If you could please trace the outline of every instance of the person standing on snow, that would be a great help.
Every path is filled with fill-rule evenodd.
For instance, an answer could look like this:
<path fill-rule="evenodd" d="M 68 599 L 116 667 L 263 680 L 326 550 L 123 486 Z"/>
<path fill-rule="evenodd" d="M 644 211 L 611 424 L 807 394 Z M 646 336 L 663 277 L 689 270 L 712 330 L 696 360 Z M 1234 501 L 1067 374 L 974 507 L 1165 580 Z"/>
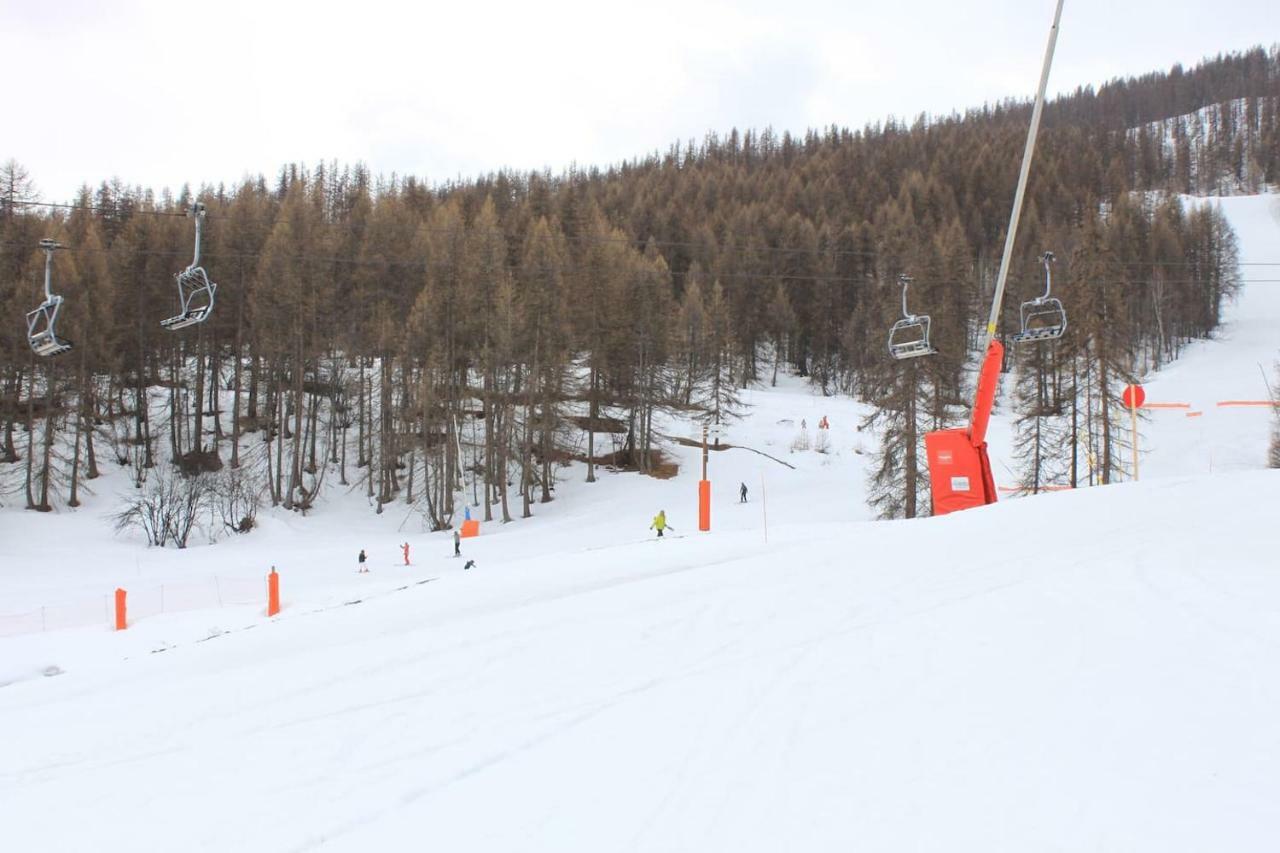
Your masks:
<path fill-rule="evenodd" d="M 460 556 L 460 541 L 461 539 L 460 534 L 456 529 L 453 534 L 453 539 L 455 552 L 454 554 L 455 558 Z"/>
<path fill-rule="evenodd" d="M 744 481 L 740 486 L 740 503 L 746 503 L 747 501 L 748 489 Z"/>
<path fill-rule="evenodd" d="M 358 556 L 358 573 L 365 573 L 369 571 L 366 566 L 367 557 L 365 551 L 361 549 Z"/>
<path fill-rule="evenodd" d="M 665 510 L 660 510 L 660 512 L 655 516 L 651 525 L 651 529 L 656 529 L 658 538 L 663 537 L 664 532 L 669 526 L 666 521 Z"/>
<path fill-rule="evenodd" d="M 405 542 L 401 546 L 403 553 L 404 565 L 409 567 L 410 563 L 410 547 L 409 543 Z"/>

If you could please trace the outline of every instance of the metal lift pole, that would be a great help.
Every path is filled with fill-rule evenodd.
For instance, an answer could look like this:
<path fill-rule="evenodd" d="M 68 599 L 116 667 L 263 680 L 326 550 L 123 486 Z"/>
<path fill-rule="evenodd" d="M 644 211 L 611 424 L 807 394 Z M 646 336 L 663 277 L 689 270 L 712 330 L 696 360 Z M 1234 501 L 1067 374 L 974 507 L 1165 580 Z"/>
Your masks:
<path fill-rule="evenodd" d="M 976 387 L 969 427 L 931 431 L 925 435 L 933 515 L 939 515 L 996 502 L 998 498 L 985 438 L 996 394 L 1004 348 L 996 334 L 1016 234 L 1028 179 L 1063 7 L 1063 0 L 1058 0 L 1044 60 L 1022 163 L 987 329 L 987 341 Z"/>
<path fill-rule="evenodd" d="M 995 337 L 1017 230 L 1046 94 L 1047 83 L 1054 54 L 1064 0 L 1058 0 L 1045 54 L 1029 131 L 1026 141 L 1009 227 L 1007 232 L 987 329 L 987 340 L 988 346 Z"/>

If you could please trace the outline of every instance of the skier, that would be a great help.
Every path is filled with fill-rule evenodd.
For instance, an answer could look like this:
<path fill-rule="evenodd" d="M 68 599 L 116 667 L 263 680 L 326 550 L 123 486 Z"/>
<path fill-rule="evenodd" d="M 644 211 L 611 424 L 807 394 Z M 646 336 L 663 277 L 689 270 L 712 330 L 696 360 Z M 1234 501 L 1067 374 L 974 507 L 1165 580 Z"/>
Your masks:
<path fill-rule="evenodd" d="M 748 489 L 744 481 L 740 486 L 740 503 L 746 503 L 747 501 Z"/>
<path fill-rule="evenodd" d="M 409 543 L 405 542 L 401 546 L 403 553 L 404 565 L 409 567 L 410 563 L 410 547 Z"/>
<path fill-rule="evenodd" d="M 475 566 L 475 561 L 470 559 L 464 564 L 464 570 L 469 570 Z"/>
<path fill-rule="evenodd" d="M 461 539 L 460 534 L 456 529 L 453 534 L 453 539 L 455 552 L 454 554 L 455 558 L 460 556 L 460 541 Z"/>
<path fill-rule="evenodd" d="M 658 538 L 662 538 L 666 528 L 674 529 L 674 527 L 670 527 L 666 521 L 665 510 L 660 510 L 660 512 L 655 516 L 651 525 L 651 529 L 656 529 Z"/>
<path fill-rule="evenodd" d="M 364 549 L 361 549 L 358 556 L 358 573 L 365 573 L 369 571 L 366 566 L 367 557 Z"/>

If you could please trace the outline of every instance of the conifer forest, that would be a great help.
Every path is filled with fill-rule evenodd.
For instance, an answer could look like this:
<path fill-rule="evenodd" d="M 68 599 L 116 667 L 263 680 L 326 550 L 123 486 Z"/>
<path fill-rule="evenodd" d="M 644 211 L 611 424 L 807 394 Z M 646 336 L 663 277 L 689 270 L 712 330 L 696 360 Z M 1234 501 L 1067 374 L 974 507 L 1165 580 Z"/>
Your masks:
<path fill-rule="evenodd" d="M 416 506 L 433 530 L 453 526 L 462 495 L 489 520 L 512 522 L 552 499 L 564 460 L 583 460 L 590 481 L 599 465 L 661 474 L 662 413 L 680 412 L 718 423 L 735 417 L 738 389 L 794 372 L 826 395 L 848 395 L 874 404 L 863 428 L 879 435 L 870 500 L 883 518 L 912 517 L 929 512 L 922 434 L 964 421 L 1031 107 L 1015 100 L 948 115 L 780 135 L 769 129 L 729 130 L 610 166 L 554 174 L 501 172 L 441 183 L 410 175 L 374 175 L 361 163 L 292 164 L 234 185 L 189 184 L 175 194 L 88 176 L 77 198 L 60 206 L 39 194 L 39 177 L 11 159 L 0 171 L 0 500 L 38 510 L 77 503 L 105 465 L 128 466 L 137 489 L 217 494 L 232 528 L 250 529 L 256 500 L 305 512 L 326 488 L 362 489 L 378 512 L 393 501 Z M 1233 235 L 1211 207 L 1183 206 L 1179 194 L 1230 194 L 1280 182 L 1280 51 L 1260 48 L 1061 96 L 1047 105 L 1011 273 L 1006 328 L 1017 328 L 1019 304 L 1043 292 L 1048 251 L 1054 296 L 1070 307 L 1070 325 L 1056 347 L 1009 347 L 1006 368 L 1015 377 L 1000 405 L 1016 419 L 1021 488 L 1111 482 L 1129 463 L 1120 390 L 1214 331 L 1239 279 Z M 203 205 L 200 263 L 217 290 L 208 321 L 175 330 L 160 325 L 179 305 L 174 276 L 192 261 L 197 202 Z M 41 303 L 46 263 L 40 240 L 51 239 L 50 289 L 63 298 L 57 332 L 74 346 L 52 359 L 34 355 L 21 318 Z M 902 275 L 911 310 L 930 314 L 937 357 L 896 361 L 886 353 L 887 330 L 903 313 Z"/>

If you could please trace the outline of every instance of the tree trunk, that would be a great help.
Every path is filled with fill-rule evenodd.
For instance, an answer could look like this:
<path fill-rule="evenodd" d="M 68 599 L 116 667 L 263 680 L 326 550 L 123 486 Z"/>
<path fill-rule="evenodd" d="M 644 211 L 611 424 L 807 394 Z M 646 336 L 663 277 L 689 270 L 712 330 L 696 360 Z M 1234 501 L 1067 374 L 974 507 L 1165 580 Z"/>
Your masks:
<path fill-rule="evenodd" d="M 593 365 L 590 376 L 590 397 L 587 433 L 587 482 L 592 483 L 596 481 L 594 469 L 594 427 L 599 414 L 599 372 Z"/>
<path fill-rule="evenodd" d="M 40 499 L 37 509 L 41 511 L 51 511 L 52 507 L 49 501 L 52 448 L 54 436 L 54 404 L 56 379 L 55 372 L 56 368 L 54 363 L 50 361 L 47 372 L 46 412 L 43 441 L 43 457 L 40 481 Z"/>
<path fill-rule="evenodd" d="M 34 410 L 36 363 L 34 354 L 32 354 L 29 375 L 27 417 L 26 423 L 27 435 L 25 474 L 25 480 L 24 484 L 27 509 L 37 509 L 32 491 L 33 479 L 34 453 Z"/>
<path fill-rule="evenodd" d="M 80 463 L 80 445 L 84 431 L 85 409 L 84 404 L 86 395 L 85 391 L 86 377 L 85 350 L 81 348 L 81 357 L 79 374 L 80 386 L 78 390 L 76 428 L 74 438 L 71 479 L 68 505 L 74 508 L 80 505 L 78 497 L 78 487 Z"/>
<path fill-rule="evenodd" d="M 233 379 L 231 455 L 230 467 L 237 470 L 240 466 L 239 453 L 240 431 L 240 408 L 242 373 L 242 318 L 243 310 L 241 306 L 237 312 L 236 336 L 233 357 Z"/>

